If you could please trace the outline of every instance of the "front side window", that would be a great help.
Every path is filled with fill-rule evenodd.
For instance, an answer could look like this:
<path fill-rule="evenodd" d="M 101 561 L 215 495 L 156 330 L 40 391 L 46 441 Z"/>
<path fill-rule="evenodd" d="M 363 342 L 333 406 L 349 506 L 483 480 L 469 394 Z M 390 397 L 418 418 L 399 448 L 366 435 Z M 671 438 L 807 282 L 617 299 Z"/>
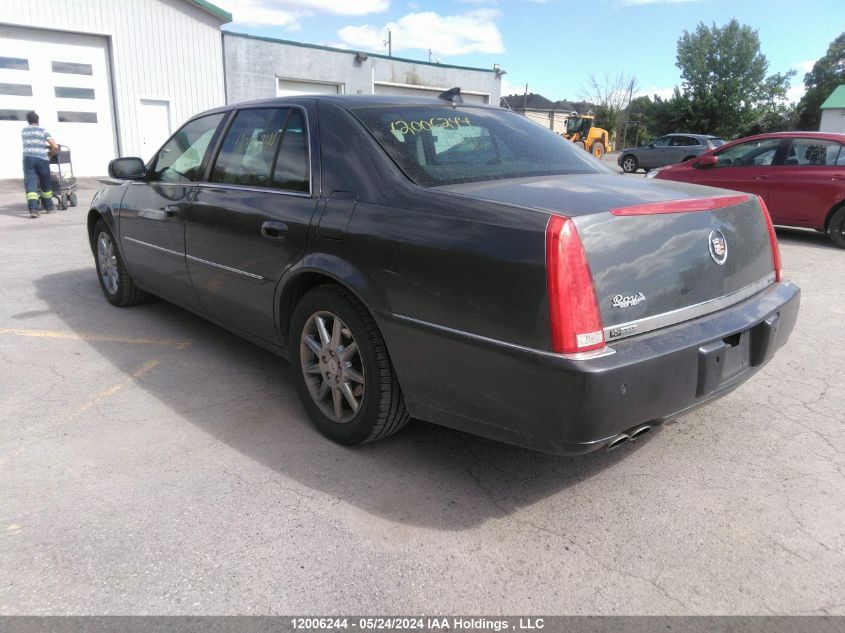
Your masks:
<path fill-rule="evenodd" d="M 563 138 L 531 122 L 523 116 L 502 110 L 469 106 L 455 108 L 444 106 L 409 106 L 360 108 L 353 111 L 381 146 L 411 180 L 423 186 L 432 186 L 500 179 L 578 173 L 602 173 L 602 168 L 587 154 Z"/>
<path fill-rule="evenodd" d="M 669 145 L 671 138 L 672 137 L 662 137 L 653 141 L 652 145 L 656 147 L 664 147 Z"/>
<path fill-rule="evenodd" d="M 214 166 L 211 177 L 211 182 L 264 187 L 269 186 L 275 158 L 283 133 L 288 110 L 279 108 L 244 110 L 238 112 L 234 121 L 227 132 Z"/>
<path fill-rule="evenodd" d="M 780 144 L 779 138 L 743 142 L 733 146 L 717 154 L 718 162 L 716 167 L 759 166 L 766 166 L 772 164 Z"/>
<path fill-rule="evenodd" d="M 180 183 L 195 181 L 201 177 L 200 170 L 205 154 L 217 128 L 224 117 L 224 113 L 219 113 L 192 120 L 180 129 L 164 146 L 159 152 L 151 171 L 150 180 L 164 182 Z"/>
<path fill-rule="evenodd" d="M 842 164 L 840 157 L 842 146 L 838 142 L 818 139 L 797 138 L 792 140 L 786 159 L 785 164 L 797 166 L 821 166 Z"/>

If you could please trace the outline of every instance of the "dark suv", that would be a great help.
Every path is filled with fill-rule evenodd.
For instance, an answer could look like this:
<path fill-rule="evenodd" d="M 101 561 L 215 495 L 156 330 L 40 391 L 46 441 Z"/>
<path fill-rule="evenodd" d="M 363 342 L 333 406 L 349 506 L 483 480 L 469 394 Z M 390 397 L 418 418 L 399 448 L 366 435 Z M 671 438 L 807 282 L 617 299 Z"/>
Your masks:
<path fill-rule="evenodd" d="M 716 136 L 693 134 L 685 134 L 673 133 L 658 138 L 646 146 L 623 149 L 619 156 L 618 163 L 626 173 L 633 173 L 642 168 L 646 171 L 659 167 L 684 162 L 724 144 L 724 140 Z"/>

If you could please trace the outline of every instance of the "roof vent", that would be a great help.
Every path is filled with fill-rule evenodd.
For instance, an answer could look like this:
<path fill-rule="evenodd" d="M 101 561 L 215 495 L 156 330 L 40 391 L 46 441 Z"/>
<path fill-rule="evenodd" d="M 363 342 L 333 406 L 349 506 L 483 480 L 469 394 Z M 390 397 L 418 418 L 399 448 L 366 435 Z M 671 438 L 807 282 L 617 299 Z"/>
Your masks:
<path fill-rule="evenodd" d="M 454 87 L 438 95 L 438 98 L 448 101 L 452 103 L 453 107 L 463 103 L 463 100 L 460 93 L 460 87 Z"/>

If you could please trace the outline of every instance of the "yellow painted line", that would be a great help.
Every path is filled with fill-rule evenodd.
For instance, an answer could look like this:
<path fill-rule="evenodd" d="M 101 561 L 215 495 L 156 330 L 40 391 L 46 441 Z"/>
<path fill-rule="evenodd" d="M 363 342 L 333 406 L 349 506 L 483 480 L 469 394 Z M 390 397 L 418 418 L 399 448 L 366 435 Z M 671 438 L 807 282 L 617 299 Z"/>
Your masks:
<path fill-rule="evenodd" d="M 114 385 L 103 391 L 77 409 L 71 417 L 81 414 L 98 404 L 102 401 L 118 392 L 125 386 L 131 383 L 136 379 L 139 379 L 160 364 L 156 359 L 147 361 L 131 374 L 130 377 L 121 382 Z"/>
<path fill-rule="evenodd" d="M 140 345 L 161 345 L 174 346 L 179 349 L 183 349 L 191 345 L 191 341 L 172 339 L 142 338 L 89 333 L 77 333 L 64 331 L 11 328 L 0 328 L 0 334 L 9 334 L 28 337 L 46 338 L 103 342 L 109 342 Z"/>

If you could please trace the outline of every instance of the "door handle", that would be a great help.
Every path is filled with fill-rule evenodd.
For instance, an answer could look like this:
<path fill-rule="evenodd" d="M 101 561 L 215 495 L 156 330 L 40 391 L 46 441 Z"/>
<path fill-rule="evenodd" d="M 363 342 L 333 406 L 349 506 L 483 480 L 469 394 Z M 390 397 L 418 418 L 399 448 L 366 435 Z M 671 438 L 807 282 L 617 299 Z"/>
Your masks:
<path fill-rule="evenodd" d="M 168 205 L 162 208 L 167 219 L 177 219 L 179 214 L 179 206 Z"/>
<path fill-rule="evenodd" d="M 273 240 L 284 240 L 288 232 L 288 228 L 285 223 L 272 221 L 265 221 L 261 226 L 261 233 L 263 237 Z"/>
<path fill-rule="evenodd" d="M 771 177 L 767 175 L 758 175 L 753 178 L 758 181 L 769 180 L 771 179 Z"/>

